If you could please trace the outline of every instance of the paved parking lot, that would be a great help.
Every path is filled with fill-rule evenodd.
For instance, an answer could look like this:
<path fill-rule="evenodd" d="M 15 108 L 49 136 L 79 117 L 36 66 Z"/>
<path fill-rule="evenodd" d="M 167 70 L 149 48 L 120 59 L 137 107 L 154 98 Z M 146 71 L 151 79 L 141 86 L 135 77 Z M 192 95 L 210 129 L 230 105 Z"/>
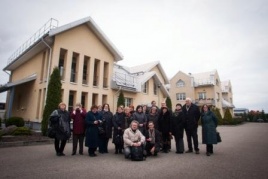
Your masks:
<path fill-rule="evenodd" d="M 268 178 L 268 155 L 267 151 L 268 147 L 268 123 L 248 123 L 238 126 L 231 127 L 223 126 L 218 128 L 224 141 L 214 147 L 214 154 L 208 158 L 205 154 L 205 145 L 201 145 L 201 128 L 199 128 L 199 140 L 201 153 L 197 155 L 193 153 L 180 155 L 174 153 L 174 140 L 172 140 L 172 151 L 167 154 L 161 153 L 156 157 L 149 158 L 145 161 L 139 162 L 133 162 L 124 159 L 123 155 L 115 155 L 112 143 L 109 144 L 109 154 L 99 154 L 94 159 L 86 155 L 80 156 L 81 155 L 71 156 L 72 144 L 68 143 L 65 149 L 66 157 L 57 157 L 52 144 L 33 146 L 16 147 L 4 148 L 0 148 L 0 174 L 1 178 L 71 178 L 130 178 L 200 178 L 218 178 L 226 178 L 261 179 Z M 185 146 L 187 146 L 186 139 Z"/>

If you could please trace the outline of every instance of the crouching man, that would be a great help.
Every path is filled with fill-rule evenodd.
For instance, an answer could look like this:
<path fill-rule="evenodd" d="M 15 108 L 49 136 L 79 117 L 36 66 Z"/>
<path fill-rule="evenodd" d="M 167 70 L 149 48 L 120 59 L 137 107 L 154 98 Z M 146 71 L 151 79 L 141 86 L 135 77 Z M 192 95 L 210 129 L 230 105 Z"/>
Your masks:
<path fill-rule="evenodd" d="M 141 147 L 142 149 L 142 153 L 145 157 L 146 156 L 146 152 L 144 152 L 145 144 L 145 139 L 144 135 L 138 130 L 139 123 L 137 122 L 139 121 L 133 120 L 130 125 L 130 127 L 125 130 L 123 135 L 124 145 L 124 151 L 126 160 L 131 158 L 131 152 L 132 147 Z"/>
<path fill-rule="evenodd" d="M 147 156 L 152 156 L 150 155 L 156 156 L 160 149 L 160 141 L 161 135 L 160 137 L 160 132 L 154 128 L 154 124 L 153 121 L 150 121 L 148 124 L 149 129 L 145 132 L 146 142 L 146 148 Z"/>

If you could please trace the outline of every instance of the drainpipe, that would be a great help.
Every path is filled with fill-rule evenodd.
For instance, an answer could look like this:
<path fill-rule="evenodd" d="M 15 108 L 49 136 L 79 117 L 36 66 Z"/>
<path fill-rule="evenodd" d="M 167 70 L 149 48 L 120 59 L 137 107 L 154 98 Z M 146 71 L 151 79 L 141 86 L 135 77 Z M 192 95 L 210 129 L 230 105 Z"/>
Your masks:
<path fill-rule="evenodd" d="M 52 48 L 47 44 L 43 38 L 42 39 L 42 40 L 46 46 L 50 49 L 49 58 L 49 62 L 47 72 L 47 77 L 46 90 L 44 102 L 45 105 L 46 103 L 48 89 L 48 86 L 50 73 L 50 69 L 52 57 Z"/>
<path fill-rule="evenodd" d="M 113 102 L 114 108 L 113 106 L 114 110 L 114 114 L 117 109 L 115 106 L 116 106 L 115 103 L 115 96 L 119 93 L 122 88 L 121 86 L 120 86 L 117 92 L 114 94 L 113 98 Z"/>

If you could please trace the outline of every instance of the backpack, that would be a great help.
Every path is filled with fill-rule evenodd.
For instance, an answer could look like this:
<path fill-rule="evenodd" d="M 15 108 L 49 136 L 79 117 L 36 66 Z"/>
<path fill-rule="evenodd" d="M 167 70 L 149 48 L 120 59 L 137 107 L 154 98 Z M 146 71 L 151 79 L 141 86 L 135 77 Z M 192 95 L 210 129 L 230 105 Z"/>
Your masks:
<path fill-rule="evenodd" d="M 131 160 L 134 161 L 142 161 L 146 159 L 144 155 L 143 154 L 143 147 L 141 146 L 132 146 L 131 149 Z"/>

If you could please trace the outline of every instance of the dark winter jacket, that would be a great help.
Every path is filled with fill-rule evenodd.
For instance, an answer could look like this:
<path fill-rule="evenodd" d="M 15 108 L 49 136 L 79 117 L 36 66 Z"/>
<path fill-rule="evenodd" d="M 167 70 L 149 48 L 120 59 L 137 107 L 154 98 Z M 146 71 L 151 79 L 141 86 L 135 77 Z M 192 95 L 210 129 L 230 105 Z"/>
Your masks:
<path fill-rule="evenodd" d="M 69 112 L 65 110 L 66 111 L 63 111 L 59 109 L 55 110 L 54 110 L 50 116 L 50 124 L 52 128 L 56 131 L 56 135 L 55 138 L 59 140 L 68 140 L 70 137 L 71 136 L 70 123 L 71 120 Z"/>
<path fill-rule="evenodd" d="M 167 133 L 171 132 L 171 115 L 169 111 L 168 109 L 168 111 L 164 113 L 162 111 L 160 114 L 158 120 L 159 131 L 163 134 L 169 134 Z"/>
<path fill-rule="evenodd" d="M 217 144 L 217 140 L 216 129 L 218 122 L 218 121 L 215 115 L 212 111 L 209 111 L 205 113 L 202 113 L 201 117 L 202 129 L 202 143 L 205 144 Z"/>
<path fill-rule="evenodd" d="M 143 126 L 141 127 L 139 126 L 140 133 L 141 132 L 144 136 L 145 132 L 147 123 L 147 118 L 146 114 L 142 112 L 138 112 L 136 111 L 133 115 L 133 120 L 135 120 L 139 122 L 139 124 L 143 124 Z"/>
<path fill-rule="evenodd" d="M 177 138 L 183 138 L 184 129 L 185 125 L 185 118 L 183 113 L 181 109 L 180 111 L 175 110 L 175 111 L 172 115 L 172 134 Z"/>
<path fill-rule="evenodd" d="M 117 113 L 113 116 L 113 125 L 114 129 L 113 136 L 113 142 L 114 142 L 117 135 L 123 136 L 124 130 L 126 129 L 125 122 L 125 115 L 122 111 L 122 113 L 115 112 Z M 122 129 L 118 129 L 119 126 Z"/>
<path fill-rule="evenodd" d="M 147 130 L 148 128 L 148 124 L 151 120 L 154 124 L 154 128 L 158 130 L 159 128 L 158 123 L 158 119 L 159 115 L 157 111 L 155 114 L 149 113 L 147 116 L 147 122 L 148 120 L 147 125 Z"/>
<path fill-rule="evenodd" d="M 188 130 L 194 130 L 198 127 L 198 123 L 200 116 L 200 112 L 198 106 L 197 106 L 194 104 L 192 102 L 190 107 L 187 111 L 186 104 L 182 107 L 183 113 L 185 117 L 186 122 L 185 125 L 185 129 Z"/>
<path fill-rule="evenodd" d="M 108 111 L 101 111 L 102 121 L 103 121 L 102 125 L 105 131 L 105 134 L 104 134 L 106 138 L 112 138 L 112 134 L 113 120 L 113 116 L 112 112 Z"/>
<path fill-rule="evenodd" d="M 161 143 L 160 145 L 161 140 L 161 136 L 160 132 L 156 129 L 154 129 L 155 131 L 155 145 L 154 143 L 155 148 L 158 148 L 159 150 Z M 146 141 L 146 145 L 147 143 L 150 144 L 150 142 L 146 140 L 149 138 L 149 131 L 151 130 L 146 130 L 145 135 Z"/>
<path fill-rule="evenodd" d="M 100 120 L 101 122 L 102 118 L 99 112 L 94 113 L 91 111 L 89 111 L 86 116 L 86 135 L 85 146 L 86 146 L 90 148 L 94 148 L 98 147 L 99 140 L 98 125 L 100 124 L 94 124 L 94 121 L 99 120 Z"/>

